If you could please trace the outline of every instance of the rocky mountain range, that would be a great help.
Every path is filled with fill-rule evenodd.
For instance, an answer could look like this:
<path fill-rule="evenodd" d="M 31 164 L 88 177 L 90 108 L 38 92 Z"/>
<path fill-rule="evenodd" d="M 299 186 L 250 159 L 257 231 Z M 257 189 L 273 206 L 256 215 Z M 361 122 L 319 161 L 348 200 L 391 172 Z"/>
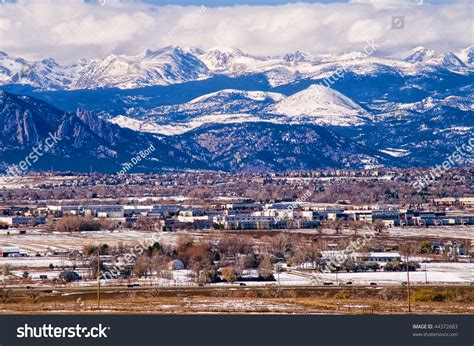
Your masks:
<path fill-rule="evenodd" d="M 61 65 L 52 58 L 36 61 L 29 61 L 20 57 L 14 57 L 0 51 L 0 84 L 23 84 L 46 90 L 73 90 L 107 88 L 129 89 L 160 85 L 167 85 L 205 79 L 217 75 L 238 76 L 263 73 L 272 87 L 283 85 L 305 78 L 316 80 L 324 78 L 342 67 L 344 71 L 360 75 L 369 75 L 384 70 L 406 76 L 432 73 L 440 69 L 466 74 L 473 68 L 474 45 L 454 53 L 449 52 L 445 53 L 417 46 L 405 59 L 386 58 L 367 55 L 361 52 L 352 52 L 340 54 L 329 54 L 314 55 L 298 51 L 282 56 L 253 56 L 237 49 L 225 48 L 215 48 L 205 52 L 199 49 L 183 49 L 179 47 L 171 46 L 156 50 L 147 50 L 137 56 L 113 55 L 91 60 L 82 59 L 70 65 Z"/>
<path fill-rule="evenodd" d="M 299 51 L 277 57 L 259 57 L 244 53 L 237 49 L 218 48 L 207 51 L 169 47 L 133 56 L 112 55 L 102 59 L 82 60 L 64 67 L 52 59 L 32 62 L 0 52 L 0 118 L 0 170 L 19 161 L 52 132 L 58 131 L 63 139 L 33 166 L 31 170 L 89 171 L 91 166 L 98 171 L 116 172 L 137 153 L 152 144 L 158 149 L 134 167 L 134 171 L 156 171 L 194 169 L 224 170 L 228 171 L 308 169 L 334 167 L 343 168 L 427 166 L 439 164 L 459 146 L 467 142 L 474 132 L 474 84 L 473 45 L 458 52 L 446 53 L 419 47 L 402 59 L 363 55 L 356 52 L 333 55 L 314 55 Z M 474 164 L 473 156 L 466 155 L 457 164 Z"/>

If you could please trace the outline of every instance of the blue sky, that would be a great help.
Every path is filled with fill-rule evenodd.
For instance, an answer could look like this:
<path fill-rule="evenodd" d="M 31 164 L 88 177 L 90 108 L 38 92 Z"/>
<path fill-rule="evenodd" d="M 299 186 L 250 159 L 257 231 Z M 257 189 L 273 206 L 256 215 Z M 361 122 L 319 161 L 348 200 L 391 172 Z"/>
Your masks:
<path fill-rule="evenodd" d="M 360 2 L 381 3 L 385 3 L 390 2 L 394 3 L 401 2 L 412 2 L 416 3 L 421 2 L 425 4 L 438 4 L 463 3 L 468 3 L 472 0 L 316 0 L 318 1 L 310 0 L 120 0 L 124 2 L 141 2 L 160 6 L 167 5 L 196 6 L 216 7 L 221 6 L 256 5 L 254 6 L 265 5 L 278 5 L 294 3 L 319 3 L 323 4 L 340 3 Z M 86 3 L 95 3 L 109 0 L 82 0 Z M 20 2 L 19 0 L 0 0 L 0 2 L 11 3 Z"/>
<path fill-rule="evenodd" d="M 321 0 L 317 1 L 311 0 L 300 0 L 296 1 L 284 0 L 140 0 L 147 3 L 159 5 L 167 5 L 171 4 L 180 5 L 189 5 L 200 6 L 202 5 L 210 7 L 221 6 L 249 5 L 277 5 L 302 2 L 303 3 L 346 3 L 351 2 L 346 0 Z M 424 3 L 435 4 L 443 4 L 456 2 L 452 0 L 423 0 Z M 372 1 L 377 3 L 377 0 Z M 394 0 L 395 3 L 398 0 Z M 415 2 L 418 0 L 412 0 Z"/>
<path fill-rule="evenodd" d="M 322 0 L 318 1 L 304 0 L 299 1 L 277 0 L 236 0 L 238 1 L 230 0 L 177 0 L 173 1 L 167 0 L 142 0 L 148 3 L 163 5 L 173 4 L 182 5 L 193 5 L 198 6 L 203 5 L 211 7 L 214 6 L 229 6 L 246 4 L 247 5 L 278 5 L 283 4 L 300 2 L 311 3 L 317 3 L 315 2 L 324 3 L 348 2 L 344 0 Z"/>

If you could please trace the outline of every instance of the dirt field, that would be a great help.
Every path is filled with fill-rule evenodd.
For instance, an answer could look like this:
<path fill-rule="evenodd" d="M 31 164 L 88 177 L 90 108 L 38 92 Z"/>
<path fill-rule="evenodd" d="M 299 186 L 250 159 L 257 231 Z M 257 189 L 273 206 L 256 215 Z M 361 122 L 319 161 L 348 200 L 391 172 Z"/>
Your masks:
<path fill-rule="evenodd" d="M 180 314 L 208 314 L 239 314 L 244 313 L 267 314 L 399 314 L 407 313 L 406 287 L 289 287 L 285 288 L 253 287 L 218 288 L 214 287 L 174 288 L 106 288 L 101 291 L 100 309 L 97 309 L 97 292 L 94 288 L 70 289 L 52 289 L 30 290 L 20 288 L 11 290 L 11 296 L 8 302 L 0 304 L 0 313 L 70 313 L 87 314 L 113 313 Z M 421 314 L 474 314 L 474 287 L 454 287 L 426 286 L 411 289 L 412 313 Z M 3 298 L 6 292 L 2 292 Z"/>

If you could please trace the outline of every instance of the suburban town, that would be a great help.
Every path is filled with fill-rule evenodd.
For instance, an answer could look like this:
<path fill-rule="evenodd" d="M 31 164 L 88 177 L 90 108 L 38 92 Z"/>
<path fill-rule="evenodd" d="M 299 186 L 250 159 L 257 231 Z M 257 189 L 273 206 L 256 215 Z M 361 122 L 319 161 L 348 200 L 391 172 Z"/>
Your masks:
<path fill-rule="evenodd" d="M 0 345 L 55 345 L 292 346 L 465 346 L 474 346 L 474 61 L 473 28 L 474 0 L 0 0 Z"/>
<path fill-rule="evenodd" d="M 472 192 L 472 170 L 460 169 L 418 194 L 411 183 L 421 173 L 408 170 L 389 171 L 381 169 L 362 171 L 333 170 L 298 173 L 228 173 L 192 172 L 155 175 L 43 174 L 0 178 L 0 272 L 3 284 L 1 295 L 5 311 L 55 311 L 59 310 L 142 312 L 139 301 L 158 300 L 160 304 L 150 305 L 149 312 L 280 312 L 329 313 L 334 308 L 343 313 L 389 312 L 398 313 L 405 311 L 433 309 L 440 312 L 471 312 L 474 277 L 474 198 Z M 412 292 L 410 307 L 405 306 L 407 285 Z M 183 294 L 188 302 L 176 301 Z M 116 300 L 129 295 L 133 300 Z"/>

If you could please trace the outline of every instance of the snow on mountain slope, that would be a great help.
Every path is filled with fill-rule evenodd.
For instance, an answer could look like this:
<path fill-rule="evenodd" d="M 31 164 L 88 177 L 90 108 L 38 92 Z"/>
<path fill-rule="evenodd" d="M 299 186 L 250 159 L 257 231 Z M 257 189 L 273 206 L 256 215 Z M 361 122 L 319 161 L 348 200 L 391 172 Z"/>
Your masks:
<path fill-rule="evenodd" d="M 410 152 L 408 150 L 395 148 L 388 148 L 386 149 L 380 149 L 380 151 L 393 157 L 402 157 L 410 154 Z"/>
<path fill-rule="evenodd" d="M 441 66 L 447 68 L 455 68 L 464 67 L 464 63 L 454 54 L 449 52 L 447 53 L 440 52 L 430 49 L 425 48 L 420 46 L 413 49 L 410 55 L 404 59 L 406 61 L 416 63 L 422 63 L 430 65 L 436 65 Z"/>
<path fill-rule="evenodd" d="M 275 105 L 270 106 L 267 111 L 272 114 L 277 114 L 286 116 L 290 118 L 294 121 L 301 121 L 306 118 L 313 123 L 324 125 L 333 125 L 346 126 L 362 124 L 370 115 L 361 107 L 343 94 L 339 92 L 324 86 L 315 84 L 302 91 L 288 97 L 279 102 Z"/>
<path fill-rule="evenodd" d="M 314 55 L 304 52 L 298 51 L 281 56 L 254 56 L 233 48 L 214 48 L 206 52 L 195 48 L 166 47 L 155 51 L 149 50 L 137 56 L 111 55 L 102 59 L 82 60 L 67 66 L 61 66 L 52 59 L 33 62 L 20 58 L 11 57 L 0 51 L 0 84 L 28 84 L 44 90 L 66 90 L 108 88 L 115 87 L 123 89 L 137 88 L 158 85 L 166 85 L 204 79 L 220 74 L 226 75 L 234 78 L 246 75 L 263 74 L 273 88 L 303 79 L 320 80 L 342 72 L 365 76 L 385 73 L 404 76 L 416 76 L 423 73 L 429 74 L 438 70 L 447 70 L 451 72 L 465 74 L 472 73 L 473 59 L 474 54 L 472 46 L 454 54 L 440 52 L 418 46 L 405 60 L 383 57 L 367 56 L 361 52 L 350 52 L 339 54 Z"/>
<path fill-rule="evenodd" d="M 151 121 L 139 120 L 128 117 L 126 116 L 120 115 L 115 117 L 107 120 L 110 122 L 119 126 L 123 128 L 127 128 L 135 131 L 142 132 L 156 133 L 160 133 L 159 129 L 159 125 L 156 124 Z"/>
<path fill-rule="evenodd" d="M 298 50 L 294 52 L 286 54 L 283 58 L 286 62 L 290 62 L 297 63 L 305 61 L 310 62 L 316 62 L 320 60 L 320 57 L 315 56 L 306 52 L 303 52 Z"/>
<path fill-rule="evenodd" d="M 116 87 L 126 89 L 158 85 L 165 85 L 201 79 L 209 77 L 210 73 L 204 64 L 193 55 L 175 47 L 166 47 L 156 51 L 148 50 L 144 53 L 136 56 L 111 55 L 103 59 L 96 59 L 89 61 L 81 60 L 74 64 L 67 66 L 61 66 L 52 59 L 47 59 L 36 62 L 29 62 L 23 59 L 11 57 L 0 51 L 0 84 L 27 84 L 44 89 L 91 89 Z"/>
<path fill-rule="evenodd" d="M 272 92 L 254 91 L 246 91 L 234 89 L 225 89 L 217 92 L 204 95 L 189 101 L 189 104 L 194 104 L 198 103 L 207 102 L 219 103 L 219 101 L 227 101 L 233 99 L 247 99 L 260 102 L 269 101 L 279 101 L 285 97 L 284 95 L 277 93 Z"/>
<path fill-rule="evenodd" d="M 215 48 L 198 56 L 213 73 L 235 76 L 250 74 L 264 74 L 272 87 L 288 84 L 303 78 L 309 78 L 317 80 L 331 77 L 338 73 L 352 73 L 358 75 L 374 75 L 388 72 L 395 75 L 414 76 L 424 73 L 430 73 L 438 69 L 447 69 L 454 72 L 463 73 L 467 68 L 457 56 L 452 53 L 443 53 L 421 47 L 417 47 L 407 59 L 403 60 L 384 57 L 368 56 L 362 52 L 349 52 L 338 54 L 313 55 L 298 51 L 286 55 L 282 57 L 259 57 L 246 54 L 237 49 L 225 48 Z"/>
<path fill-rule="evenodd" d="M 155 123 L 151 120 L 138 120 L 123 116 L 118 116 L 108 120 L 111 122 L 124 128 L 128 128 L 136 131 L 153 133 L 167 135 L 176 135 L 185 133 L 207 124 L 238 124 L 252 122 L 263 122 L 280 123 L 273 119 L 263 119 L 258 116 L 243 113 L 245 114 L 214 114 L 201 116 L 185 121 L 172 121 L 160 123 Z"/>
<path fill-rule="evenodd" d="M 165 134 L 180 134 L 191 130 L 205 124 L 212 123 L 234 123 L 264 121 L 270 121 L 259 116 L 260 111 L 269 105 L 282 100 L 285 96 L 278 93 L 258 91 L 247 91 L 231 89 L 225 89 L 219 91 L 201 96 L 183 104 L 167 106 L 162 106 L 151 109 L 135 108 L 128 109 L 125 115 L 121 115 L 113 117 L 109 121 L 123 127 L 138 131 Z"/>
<path fill-rule="evenodd" d="M 268 57 L 254 56 L 246 54 L 237 49 L 227 48 L 214 48 L 199 56 L 209 69 L 215 73 L 236 76 L 260 73 L 265 74 L 271 86 L 274 87 L 292 82 L 301 77 L 306 76 L 317 71 L 316 66 L 318 63 L 316 58 L 307 53 L 297 51 L 286 55 L 282 57 Z"/>
<path fill-rule="evenodd" d="M 183 104 L 156 107 L 151 109 L 129 109 L 125 115 L 142 120 L 147 119 L 152 119 L 156 122 L 175 120 L 185 121 L 204 115 L 215 114 L 248 113 L 256 113 L 270 104 L 272 104 L 284 98 L 284 95 L 270 92 L 254 91 L 246 91 L 231 89 L 227 89 L 201 96 Z"/>
<path fill-rule="evenodd" d="M 271 86 L 275 87 L 291 83 L 303 78 L 308 78 L 319 80 L 342 73 L 351 73 L 364 76 L 385 73 L 407 76 L 415 76 L 421 73 L 430 73 L 439 68 L 452 70 L 454 72 L 465 72 L 466 67 L 453 53 L 443 53 L 421 48 L 414 51 L 408 60 L 368 56 L 362 52 L 350 52 L 339 54 L 313 55 L 298 51 L 286 55 L 282 57 L 257 57 L 243 53 L 239 50 L 227 48 L 215 48 L 199 56 L 209 69 L 215 73 L 228 75 L 232 77 L 249 74 L 264 74 Z"/>
<path fill-rule="evenodd" d="M 16 59 L 11 57 L 5 53 L 0 51 L 0 82 L 6 83 L 10 82 L 13 78 L 18 78 L 17 74 L 20 73 L 25 66 L 27 64 L 25 60 L 21 59 Z"/>
<path fill-rule="evenodd" d="M 220 73 L 224 72 L 229 73 L 240 74 L 244 73 L 247 67 L 266 60 L 267 59 L 252 56 L 244 53 L 238 49 L 228 48 L 227 47 L 221 48 L 216 48 L 211 49 L 203 54 L 199 55 L 199 59 L 206 65 L 208 69 L 214 72 Z"/>
<path fill-rule="evenodd" d="M 310 124 L 344 126 L 359 125 L 364 123 L 372 116 L 357 104 L 339 92 L 320 85 L 313 85 L 308 88 L 291 96 L 287 97 L 280 94 L 258 91 L 245 91 L 229 89 L 223 90 L 202 96 L 180 105 L 162 106 L 149 110 L 129 109 L 125 115 L 117 116 L 108 120 L 120 126 L 140 131 L 165 134 L 180 134 L 210 123 L 222 124 L 229 123 L 264 122 L 271 122 L 277 124 Z"/>
<path fill-rule="evenodd" d="M 466 48 L 465 48 L 456 53 L 457 56 L 465 65 L 472 66 L 474 67 L 474 45 L 471 46 Z"/>
<path fill-rule="evenodd" d="M 459 109 L 463 111 L 474 111 L 474 100 L 471 98 L 466 98 L 455 96 L 450 96 L 443 99 L 437 99 L 430 97 L 424 99 L 418 102 L 412 103 L 400 104 L 399 109 L 404 110 L 411 110 L 415 111 L 424 112 L 440 106 L 447 106 Z"/>
<path fill-rule="evenodd" d="M 21 58 L 12 57 L 5 53 L 0 51 L 0 84 L 27 84 L 44 89 L 62 88 L 71 84 L 71 76 L 70 71 L 61 66 L 53 59 L 47 59 L 35 62 L 29 62 Z"/>
<path fill-rule="evenodd" d="M 82 89 L 106 87 L 116 87 L 125 89 L 157 85 L 165 85 L 201 79 L 205 78 L 209 76 L 209 72 L 205 65 L 193 55 L 175 47 L 168 47 L 155 51 L 148 50 L 143 54 L 133 57 L 111 55 L 104 59 L 95 60 L 88 66 L 84 67 L 74 85 L 74 89 Z"/>
<path fill-rule="evenodd" d="M 444 98 L 436 98 L 429 96 L 419 101 L 406 103 L 377 101 L 371 104 L 371 110 L 375 113 L 377 113 L 377 117 L 380 121 L 383 118 L 395 118 L 408 117 L 413 114 L 413 112 L 423 113 L 435 110 L 441 107 L 448 107 L 466 112 L 470 112 L 474 111 L 474 99 L 471 97 L 449 96 Z"/>

